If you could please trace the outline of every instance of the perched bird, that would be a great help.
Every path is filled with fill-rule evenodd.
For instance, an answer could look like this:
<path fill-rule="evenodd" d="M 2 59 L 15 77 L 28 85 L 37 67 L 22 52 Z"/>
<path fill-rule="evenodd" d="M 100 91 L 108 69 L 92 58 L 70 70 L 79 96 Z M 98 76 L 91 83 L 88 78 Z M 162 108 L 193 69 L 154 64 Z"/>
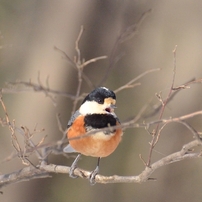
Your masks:
<path fill-rule="evenodd" d="M 97 165 L 95 169 L 91 174 L 89 178 L 91 184 L 95 184 L 95 177 L 99 172 L 99 168 L 100 158 L 105 157 L 109 155 L 114 152 L 121 140 L 122 132 L 121 127 L 113 128 L 113 126 L 120 125 L 119 120 L 114 112 L 116 100 L 116 96 L 114 92 L 104 87 L 99 87 L 94 90 L 89 94 L 85 98 L 82 103 L 80 107 L 73 115 L 69 121 L 67 127 L 67 137 L 70 143 L 62 150 L 66 153 L 70 153 L 75 152 L 79 153 L 70 168 L 70 172 L 69 173 L 70 177 L 75 178 L 74 171 L 77 167 L 77 163 L 81 155 L 82 154 L 86 156 L 98 157 Z M 104 128 L 106 129 L 96 131 L 96 130 Z M 89 135 L 85 135 L 87 132 L 91 133 Z M 95 133 L 92 132 L 95 131 Z"/>

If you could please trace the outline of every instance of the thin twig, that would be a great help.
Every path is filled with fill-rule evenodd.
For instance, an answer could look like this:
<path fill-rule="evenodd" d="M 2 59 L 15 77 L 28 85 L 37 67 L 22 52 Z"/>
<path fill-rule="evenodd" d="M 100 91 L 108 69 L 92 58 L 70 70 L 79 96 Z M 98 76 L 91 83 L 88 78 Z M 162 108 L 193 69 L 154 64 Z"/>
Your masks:
<path fill-rule="evenodd" d="M 84 68 L 88 65 L 92 63 L 99 61 L 97 60 L 105 59 L 108 57 L 106 56 L 101 56 L 90 59 L 86 61 L 85 60 L 81 58 L 81 52 L 79 46 L 79 42 L 83 33 L 84 29 L 82 25 L 78 36 L 75 43 L 75 48 L 77 55 L 75 57 L 74 62 L 77 69 L 77 73 L 78 81 L 76 93 L 75 98 L 73 103 L 72 114 L 76 111 L 77 104 L 79 100 L 80 96 L 81 88 L 83 80 L 83 76 L 82 78 Z"/>
<path fill-rule="evenodd" d="M 173 99 L 180 91 L 181 90 L 189 87 L 190 84 L 200 83 L 200 79 L 196 81 L 199 81 L 199 82 L 195 82 L 195 79 L 190 79 L 189 81 L 182 84 L 179 86 L 184 86 L 184 88 L 182 88 L 178 86 L 179 87 L 175 87 L 174 86 L 173 91 L 169 98 L 167 98 L 167 105 L 170 101 L 174 100 Z M 143 116 L 145 117 L 142 118 L 149 118 L 154 116 L 160 111 L 162 107 L 162 103 L 165 103 L 165 100 L 162 100 L 161 96 L 160 94 L 156 94 L 156 97 L 157 95 L 159 102 L 160 100 L 160 104 L 154 107 L 154 109 L 152 110 L 153 111 Z"/>
<path fill-rule="evenodd" d="M 81 57 L 81 53 L 79 47 L 79 42 L 83 33 L 84 29 L 84 28 L 85 27 L 81 26 L 79 34 L 75 42 L 75 49 L 77 53 L 77 56 L 75 57 L 76 59 L 75 60 L 75 64 L 80 65 L 82 64 Z M 78 66 L 77 67 L 78 69 Z"/>
<path fill-rule="evenodd" d="M 173 49 L 174 58 L 173 73 L 171 85 L 169 92 L 167 96 L 167 97 L 163 103 L 162 101 L 162 105 L 159 117 L 159 120 L 162 119 L 163 113 L 164 115 L 165 108 L 168 102 L 168 101 L 172 94 L 175 80 L 176 70 L 176 51 L 177 47 L 176 45 L 174 51 Z M 153 149 L 157 143 L 159 139 L 160 134 L 158 133 L 159 127 L 161 125 L 157 124 L 155 129 L 155 133 L 153 135 L 150 148 L 149 153 L 148 159 L 147 166 L 150 166 L 151 162 L 152 153 Z M 159 134 L 158 136 L 157 134 L 158 134 Z"/>
<path fill-rule="evenodd" d="M 56 47 L 53 48 L 58 51 L 64 55 L 65 59 L 67 59 L 74 68 L 76 71 L 77 69 L 77 67 L 75 63 L 66 53 L 66 52 Z M 86 76 L 84 72 L 83 71 L 82 77 L 91 89 L 93 89 L 95 87 L 88 77 Z"/>
<path fill-rule="evenodd" d="M 66 92 L 59 91 L 51 89 L 48 87 L 46 87 L 41 84 L 42 85 L 34 83 L 30 81 L 29 82 L 21 81 L 17 81 L 15 82 L 11 82 L 7 83 L 7 85 L 14 86 L 23 85 L 23 86 L 31 88 L 33 91 L 38 92 L 42 92 L 46 94 L 47 94 L 47 93 L 69 98 L 73 100 L 75 99 L 75 96 Z M 28 90 L 29 89 L 24 90 L 26 89 L 17 89 L 7 88 L 3 88 L 2 91 L 4 94 L 7 93 L 12 93 L 27 92 Z"/>
<path fill-rule="evenodd" d="M 148 74 L 152 72 L 159 71 L 160 69 L 161 68 L 157 68 L 155 69 L 151 69 L 144 72 L 130 81 L 124 85 L 123 85 L 117 89 L 113 91 L 116 93 L 117 93 L 123 90 L 123 89 L 130 88 L 140 85 L 140 83 L 134 84 L 136 81 Z"/>
<path fill-rule="evenodd" d="M 109 58 L 109 65 L 104 76 L 102 80 L 100 81 L 99 86 L 103 85 L 103 84 L 107 79 L 109 76 L 110 72 L 114 67 L 117 62 L 124 54 L 119 54 L 118 58 L 118 60 L 116 56 L 119 45 L 124 42 L 132 38 L 137 32 L 144 19 L 150 14 L 152 10 L 150 9 L 143 13 L 137 22 L 127 27 L 125 30 L 121 31 L 115 42 L 110 55 Z"/>

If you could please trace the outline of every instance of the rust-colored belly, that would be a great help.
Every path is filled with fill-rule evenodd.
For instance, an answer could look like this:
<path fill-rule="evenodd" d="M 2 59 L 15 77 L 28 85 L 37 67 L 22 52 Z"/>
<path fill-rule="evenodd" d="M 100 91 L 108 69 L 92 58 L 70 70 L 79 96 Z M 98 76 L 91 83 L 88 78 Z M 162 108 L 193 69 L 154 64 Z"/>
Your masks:
<path fill-rule="evenodd" d="M 87 156 L 100 157 L 105 157 L 111 154 L 117 147 L 121 140 L 122 133 L 122 129 L 116 129 L 116 130 L 115 134 L 111 134 L 107 135 L 102 132 L 97 133 L 81 138 L 82 139 L 69 140 L 70 145 L 77 151 L 82 154 Z M 68 139 L 78 137 L 80 137 L 86 133 L 84 126 L 84 117 L 80 115 L 74 122 L 67 132 Z M 117 124 L 119 124 L 118 121 Z"/>

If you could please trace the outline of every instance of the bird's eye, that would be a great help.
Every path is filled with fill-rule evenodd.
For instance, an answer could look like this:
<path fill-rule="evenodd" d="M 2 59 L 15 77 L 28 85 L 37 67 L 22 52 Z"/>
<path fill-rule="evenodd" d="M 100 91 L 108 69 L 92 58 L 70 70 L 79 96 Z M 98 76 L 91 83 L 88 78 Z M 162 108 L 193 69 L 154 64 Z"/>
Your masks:
<path fill-rule="evenodd" d="M 103 101 L 99 98 L 96 99 L 96 100 L 99 104 L 103 104 Z"/>

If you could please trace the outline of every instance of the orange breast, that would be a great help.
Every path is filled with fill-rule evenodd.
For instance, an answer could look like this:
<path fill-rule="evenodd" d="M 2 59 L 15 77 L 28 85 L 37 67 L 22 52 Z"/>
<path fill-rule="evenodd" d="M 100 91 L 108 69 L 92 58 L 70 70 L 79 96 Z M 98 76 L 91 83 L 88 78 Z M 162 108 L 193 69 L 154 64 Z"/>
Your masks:
<path fill-rule="evenodd" d="M 122 133 L 122 129 L 117 129 L 114 135 L 106 135 L 103 133 L 95 133 L 80 139 L 69 140 L 70 145 L 77 151 L 82 154 L 87 156 L 100 157 L 105 157 L 111 154 L 117 147 L 121 140 Z M 68 129 L 67 134 L 68 139 L 83 136 L 86 132 L 84 126 L 84 118 L 83 116 L 79 116 L 74 122 L 70 128 Z M 117 125 L 119 124 L 117 121 Z"/>

